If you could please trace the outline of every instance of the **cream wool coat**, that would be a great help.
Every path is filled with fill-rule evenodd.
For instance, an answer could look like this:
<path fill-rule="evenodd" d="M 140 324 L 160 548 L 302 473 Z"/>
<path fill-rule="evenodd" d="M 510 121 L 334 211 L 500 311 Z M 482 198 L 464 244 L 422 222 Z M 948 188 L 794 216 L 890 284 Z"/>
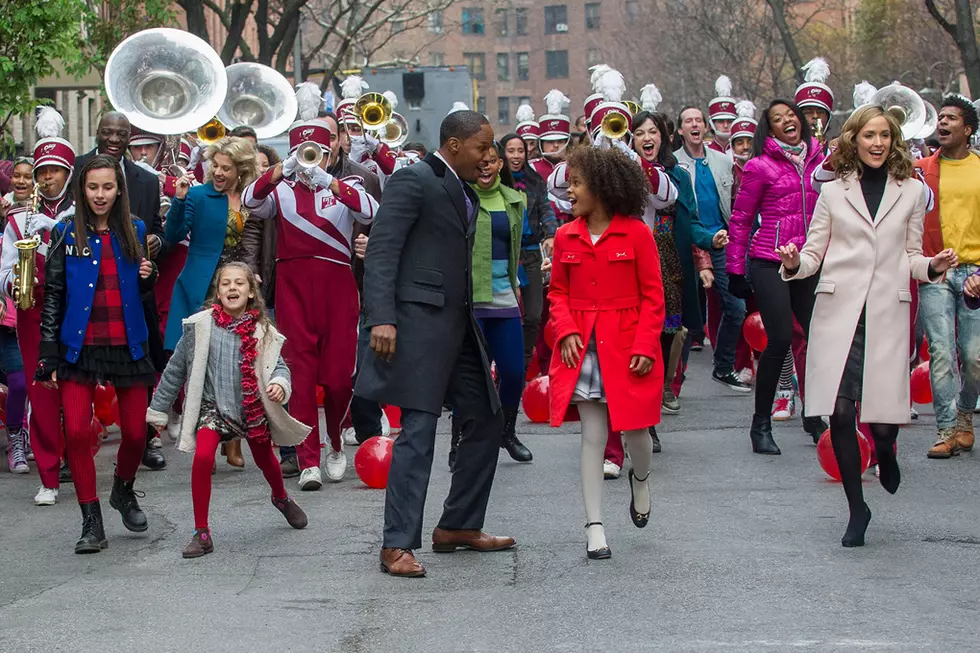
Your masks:
<path fill-rule="evenodd" d="M 293 418 L 282 405 L 271 401 L 266 392 L 266 387 L 273 382 L 283 387 L 285 394 L 284 404 L 288 402 L 291 395 L 291 383 L 283 377 L 270 378 L 278 363 L 285 337 L 272 326 L 267 337 L 263 325 L 258 324 L 255 331 L 259 352 L 256 371 L 261 398 L 270 430 L 271 439 L 278 445 L 298 445 L 307 437 L 312 428 Z M 183 320 L 184 335 L 193 334 L 194 346 L 185 385 L 185 400 L 177 449 L 189 453 L 196 449 L 196 434 L 204 388 L 211 334 L 214 322 L 210 311 L 205 309 Z M 147 422 L 152 425 L 166 427 L 168 420 L 167 413 L 147 408 Z"/>
<path fill-rule="evenodd" d="M 929 283 L 929 258 L 922 255 L 921 245 L 926 199 L 923 184 L 915 178 L 898 181 L 889 176 L 876 217 L 870 215 L 858 178 L 853 175 L 823 185 L 800 257 L 800 268 L 793 276 L 780 269 L 783 280 L 801 279 L 820 273 L 808 342 L 805 412 L 807 416 L 828 416 L 833 413 L 842 375 L 861 311 L 866 307 L 866 329 L 861 417 L 865 423 L 907 424 L 910 418 L 910 398 L 908 357 L 911 303 L 910 278 Z"/>

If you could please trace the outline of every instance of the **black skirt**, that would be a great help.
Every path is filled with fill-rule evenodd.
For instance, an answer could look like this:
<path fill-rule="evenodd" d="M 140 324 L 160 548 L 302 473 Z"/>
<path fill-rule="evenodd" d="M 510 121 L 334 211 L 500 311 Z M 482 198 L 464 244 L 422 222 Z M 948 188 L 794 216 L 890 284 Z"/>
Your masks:
<path fill-rule="evenodd" d="M 58 380 L 68 380 L 88 384 L 112 384 L 115 388 L 137 387 L 135 386 L 152 387 L 156 381 L 156 372 L 148 351 L 147 343 L 143 343 L 143 350 L 148 353 L 138 360 L 133 360 L 128 346 L 83 346 L 75 363 L 68 362 L 65 357 L 67 350 L 63 345 L 57 372 Z"/>
<path fill-rule="evenodd" d="M 865 311 L 862 310 L 850 348 L 841 379 L 837 396 L 859 403 L 862 399 L 863 373 L 863 363 L 865 348 L 866 329 L 865 324 Z"/>

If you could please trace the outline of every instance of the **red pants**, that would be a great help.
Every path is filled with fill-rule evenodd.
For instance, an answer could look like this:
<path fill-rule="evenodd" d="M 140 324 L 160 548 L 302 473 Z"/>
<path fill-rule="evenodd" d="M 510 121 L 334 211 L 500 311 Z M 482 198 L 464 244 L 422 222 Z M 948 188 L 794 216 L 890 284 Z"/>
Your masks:
<path fill-rule="evenodd" d="M 46 488 L 60 488 L 59 473 L 64 445 L 61 417 L 62 403 L 59 391 L 46 388 L 33 380 L 38 363 L 40 336 L 40 316 L 41 298 L 38 297 L 35 307 L 27 311 L 18 310 L 17 335 L 27 379 L 27 395 L 31 406 L 29 424 L 30 439 L 41 482 Z"/>
<path fill-rule="evenodd" d="M 155 300 L 159 317 L 159 324 L 161 335 L 165 334 L 172 296 L 177 279 L 183 268 L 188 255 L 188 246 L 177 244 L 163 258 L 158 261 L 158 279 L 154 289 Z"/>
<path fill-rule="evenodd" d="M 357 288 L 351 269 L 346 265 L 315 259 L 286 259 L 277 263 L 276 302 L 278 327 L 286 338 L 283 354 L 292 372 L 292 394 L 288 408 L 294 418 L 312 427 L 312 432 L 297 448 L 300 468 L 318 467 L 320 463 L 320 435 L 315 387 L 324 386 L 324 409 L 327 434 L 334 450 L 341 451 L 341 425 L 352 398 L 355 366 L 359 304 Z"/>
<path fill-rule="evenodd" d="M 550 368 L 550 363 L 552 352 L 546 341 L 546 329 L 550 311 L 550 303 L 548 295 L 549 286 L 545 286 L 542 307 L 540 322 L 535 347 L 539 362 L 539 368 L 545 376 Z"/>
<path fill-rule="evenodd" d="M 220 435 L 212 429 L 199 429 L 197 433 L 191 476 L 191 486 L 195 524 L 196 529 L 207 529 L 210 499 L 212 488 L 212 471 L 214 464 L 216 451 L 220 443 Z M 258 444 L 245 437 L 256 465 L 260 468 L 271 488 L 273 499 L 283 499 L 287 497 L 280 465 L 273 448 L 272 442 L 268 440 L 263 444 Z"/>
<path fill-rule="evenodd" d="M 92 503 L 98 500 L 93 445 L 94 434 L 92 428 L 95 385 L 65 380 L 58 382 L 64 411 L 68 461 L 72 474 L 79 504 Z M 118 399 L 120 426 L 122 437 L 117 456 L 116 475 L 126 481 L 134 479 L 141 461 L 146 442 L 146 423 L 145 419 L 148 402 L 148 390 L 144 385 L 125 388 L 116 388 L 116 395 Z"/>

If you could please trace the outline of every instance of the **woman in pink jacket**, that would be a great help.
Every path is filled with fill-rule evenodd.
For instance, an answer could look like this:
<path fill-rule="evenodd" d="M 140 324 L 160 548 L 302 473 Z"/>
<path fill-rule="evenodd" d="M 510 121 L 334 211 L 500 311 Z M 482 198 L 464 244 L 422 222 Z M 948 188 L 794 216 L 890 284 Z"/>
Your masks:
<path fill-rule="evenodd" d="M 756 131 L 753 158 L 746 163 L 740 188 L 730 220 L 727 266 L 732 294 L 746 297 L 751 291 L 745 277 L 748 271 L 768 338 L 768 344 L 760 359 L 757 373 L 755 407 L 750 435 L 753 451 L 760 454 L 777 455 L 781 453 L 772 436 L 771 409 L 782 365 L 792 341 L 794 316 L 804 329 L 808 329 L 813 305 L 816 279 L 789 284 L 780 278 L 778 247 L 793 244 L 802 249 L 818 195 L 811 186 L 811 175 L 823 159 L 822 148 L 811 135 L 809 125 L 799 108 L 793 102 L 777 99 L 770 103 Z M 820 429 L 820 417 L 810 416 L 803 419 L 806 431 Z M 751 229 L 758 215 L 761 219 L 761 226 L 750 239 Z"/>

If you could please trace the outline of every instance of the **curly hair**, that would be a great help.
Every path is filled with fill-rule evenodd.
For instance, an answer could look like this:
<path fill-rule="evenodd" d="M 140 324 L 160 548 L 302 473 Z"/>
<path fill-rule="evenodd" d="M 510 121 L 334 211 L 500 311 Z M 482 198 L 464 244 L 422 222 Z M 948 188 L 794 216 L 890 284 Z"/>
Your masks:
<path fill-rule="evenodd" d="M 890 150 L 886 159 L 886 164 L 889 175 L 899 180 L 909 179 L 914 173 L 914 161 L 908 146 L 901 133 L 901 128 L 896 117 L 880 106 L 872 105 L 856 109 L 843 125 L 842 132 L 837 141 L 837 147 L 831 155 L 830 165 L 835 169 L 835 177 L 839 179 L 855 172 L 859 177 L 863 172 L 864 166 L 859 157 L 856 140 L 858 135 L 868 122 L 878 117 L 884 117 L 889 126 L 891 137 Z"/>
<path fill-rule="evenodd" d="M 227 136 L 207 146 L 205 157 L 209 162 L 213 162 L 214 156 L 220 154 L 227 156 L 232 160 L 238 174 L 235 190 L 241 191 L 258 177 L 258 165 L 255 148 L 247 139 L 239 137 Z M 213 176 L 213 165 L 208 168 L 207 181 L 211 180 Z"/>
<path fill-rule="evenodd" d="M 578 146 L 569 150 L 567 164 L 570 175 L 573 171 L 581 177 L 584 183 L 611 216 L 615 214 L 636 217 L 642 215 L 648 201 L 649 183 L 640 166 L 616 148 L 603 149 L 587 146 Z"/>

